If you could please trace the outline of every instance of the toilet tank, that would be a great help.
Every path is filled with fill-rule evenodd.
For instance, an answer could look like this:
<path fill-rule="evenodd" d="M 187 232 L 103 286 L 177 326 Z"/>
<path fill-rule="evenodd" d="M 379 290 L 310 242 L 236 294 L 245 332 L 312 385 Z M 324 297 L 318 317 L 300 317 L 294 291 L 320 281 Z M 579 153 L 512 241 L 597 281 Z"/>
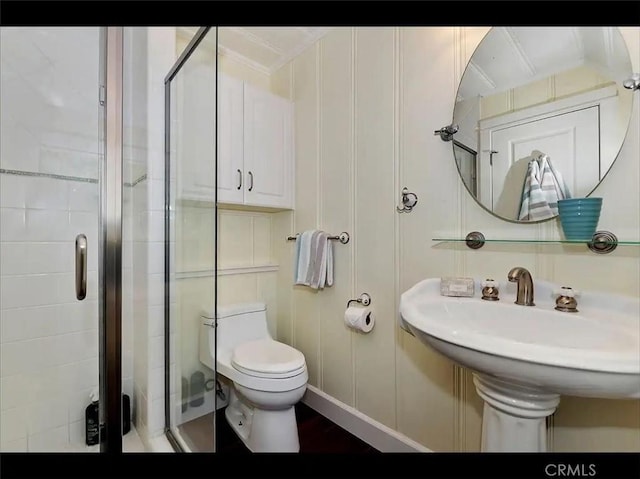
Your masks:
<path fill-rule="evenodd" d="M 218 352 L 222 349 L 232 350 L 238 344 L 257 339 L 270 338 L 267 325 L 266 312 L 266 304 L 259 302 L 253 303 L 242 303 L 223 306 L 217 308 L 217 342 Z M 202 315 L 203 324 L 213 325 L 213 313 L 206 313 Z M 213 350 L 213 345 L 210 344 L 210 350 Z M 211 332 L 216 331 L 212 328 L 209 328 Z M 210 338 L 213 339 L 213 334 L 209 334 Z"/>

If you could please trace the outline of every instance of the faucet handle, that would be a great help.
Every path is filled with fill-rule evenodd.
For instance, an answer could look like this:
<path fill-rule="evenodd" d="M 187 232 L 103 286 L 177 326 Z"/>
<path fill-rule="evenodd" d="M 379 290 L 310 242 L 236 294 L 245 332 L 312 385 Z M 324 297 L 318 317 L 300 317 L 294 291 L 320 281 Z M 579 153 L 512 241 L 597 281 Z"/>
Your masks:
<path fill-rule="evenodd" d="M 559 289 L 554 290 L 554 294 L 558 295 L 555 308 L 556 310 L 564 312 L 578 312 L 576 296 L 579 296 L 579 291 L 572 289 L 574 288 L 564 286 Z"/>
<path fill-rule="evenodd" d="M 577 290 L 567 286 L 562 287 L 554 290 L 554 295 L 561 296 L 571 297 L 575 297 L 580 296 L 580 291 Z"/>
<path fill-rule="evenodd" d="M 481 299 L 485 300 L 494 301 L 499 300 L 499 282 L 492 279 L 487 279 L 481 282 L 482 290 L 482 295 Z"/>

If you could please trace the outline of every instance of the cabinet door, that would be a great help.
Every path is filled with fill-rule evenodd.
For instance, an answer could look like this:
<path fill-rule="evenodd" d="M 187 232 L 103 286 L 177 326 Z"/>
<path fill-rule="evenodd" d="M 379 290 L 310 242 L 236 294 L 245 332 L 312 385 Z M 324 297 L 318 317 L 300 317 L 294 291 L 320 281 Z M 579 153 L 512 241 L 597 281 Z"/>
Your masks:
<path fill-rule="evenodd" d="M 244 187 L 247 180 L 243 165 L 243 82 L 234 78 L 219 74 L 218 81 L 218 194 L 218 202 L 242 204 L 244 199 Z"/>
<path fill-rule="evenodd" d="M 175 119 L 177 135 L 172 146 L 175 150 L 177 170 L 177 182 L 178 196 L 183 199 L 188 199 L 211 202 L 215 201 L 215 114 L 215 70 L 213 64 L 205 63 L 195 63 L 176 80 L 176 94 L 181 100 L 177 106 Z M 189 141 L 183 140 L 189 137 Z"/>
<path fill-rule="evenodd" d="M 246 180 L 245 185 L 245 204 L 263 206 L 293 208 L 293 193 L 292 182 L 293 176 L 292 103 L 283 98 L 245 84 L 244 93 L 244 164 Z"/>

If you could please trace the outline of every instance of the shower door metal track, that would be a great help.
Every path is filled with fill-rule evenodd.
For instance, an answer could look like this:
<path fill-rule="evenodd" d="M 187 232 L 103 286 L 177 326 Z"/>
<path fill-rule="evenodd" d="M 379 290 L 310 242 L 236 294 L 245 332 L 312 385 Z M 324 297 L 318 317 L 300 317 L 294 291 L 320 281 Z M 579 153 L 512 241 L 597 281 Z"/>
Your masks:
<path fill-rule="evenodd" d="M 103 79 L 106 90 L 104 117 L 104 136 L 106 149 L 100 174 L 100 227 L 101 257 L 99 262 L 100 288 L 99 298 L 100 330 L 100 423 L 104 425 L 104 436 L 100 440 L 100 451 L 106 453 L 122 453 L 122 373 L 121 342 L 122 338 L 121 317 L 122 291 L 122 179 L 123 101 L 123 27 L 107 27 L 102 30 L 102 34 L 106 34 L 106 59 Z"/>

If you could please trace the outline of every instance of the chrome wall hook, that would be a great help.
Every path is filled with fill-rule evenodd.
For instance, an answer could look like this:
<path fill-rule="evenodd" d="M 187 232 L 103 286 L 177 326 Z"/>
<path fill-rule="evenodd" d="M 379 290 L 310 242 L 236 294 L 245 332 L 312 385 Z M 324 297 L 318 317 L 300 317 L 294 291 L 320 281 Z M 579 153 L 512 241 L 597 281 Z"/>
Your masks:
<path fill-rule="evenodd" d="M 443 141 L 450 141 L 453 139 L 453 135 L 459 130 L 459 126 L 456 124 L 452 124 L 441 128 L 440 130 L 435 130 L 433 135 L 439 135 Z"/>
<path fill-rule="evenodd" d="M 636 73 L 634 73 L 630 78 L 624 81 L 623 82 L 623 86 L 628 89 L 633 90 L 638 90 L 640 87 L 640 74 Z"/>
<path fill-rule="evenodd" d="M 403 212 L 410 212 L 417 203 L 418 202 L 418 198 L 416 194 L 411 192 L 405 187 L 401 191 L 402 197 L 401 196 L 402 206 L 397 206 L 397 211 L 402 213 Z"/>

